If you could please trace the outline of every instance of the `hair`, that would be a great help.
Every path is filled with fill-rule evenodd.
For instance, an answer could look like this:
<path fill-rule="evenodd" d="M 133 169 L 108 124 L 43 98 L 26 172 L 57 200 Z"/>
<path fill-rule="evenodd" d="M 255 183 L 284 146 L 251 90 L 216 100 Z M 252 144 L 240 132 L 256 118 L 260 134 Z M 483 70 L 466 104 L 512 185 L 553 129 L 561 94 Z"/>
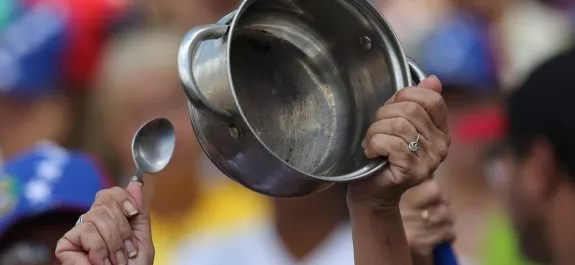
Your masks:
<path fill-rule="evenodd" d="M 507 111 L 508 131 L 508 143 L 516 157 L 523 158 L 528 154 L 535 140 L 545 138 L 551 145 L 558 164 L 568 171 L 575 181 L 575 132 L 575 119 L 572 115 L 575 111 L 575 86 L 571 78 L 575 73 L 575 48 L 552 59 L 537 68 L 517 90 L 512 93 L 508 101 Z"/>
<path fill-rule="evenodd" d="M 42 224 L 47 226 L 54 225 L 65 224 L 69 224 L 71 228 L 75 223 L 79 215 L 80 214 L 76 211 L 55 210 L 57 211 L 52 211 L 39 215 L 27 217 L 18 221 L 7 229 L 5 233 L 0 236 L 0 251 L 4 249 L 16 241 L 21 237 L 23 231 L 25 231 L 31 227 L 35 226 L 37 224 Z"/>
<path fill-rule="evenodd" d="M 96 78 L 85 117 L 85 125 L 83 129 L 82 146 L 96 156 L 116 179 L 123 173 L 115 152 L 106 141 L 104 133 L 100 132 L 94 132 L 94 130 L 101 130 L 107 117 L 106 112 L 110 110 L 109 98 L 113 97 L 113 90 L 120 88 L 126 79 L 138 78 L 145 69 L 167 69 L 174 68 L 175 72 L 178 47 L 181 38 L 179 34 L 159 28 L 153 29 L 148 28 L 144 29 L 132 28 L 123 32 L 109 42 L 103 56 Z"/>

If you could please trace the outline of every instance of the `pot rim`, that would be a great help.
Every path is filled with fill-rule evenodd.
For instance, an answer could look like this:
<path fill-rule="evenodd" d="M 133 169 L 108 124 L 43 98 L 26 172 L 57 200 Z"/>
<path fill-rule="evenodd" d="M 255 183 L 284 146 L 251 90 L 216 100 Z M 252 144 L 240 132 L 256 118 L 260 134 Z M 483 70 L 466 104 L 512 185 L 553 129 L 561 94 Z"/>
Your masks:
<path fill-rule="evenodd" d="M 254 137 L 274 159 L 300 174 L 317 180 L 333 182 L 345 182 L 362 179 L 378 172 L 388 165 L 388 158 L 383 158 L 369 163 L 361 168 L 345 174 L 336 176 L 321 176 L 304 172 L 285 162 L 279 157 L 265 144 L 249 122 L 243 111 L 240 103 L 235 92 L 233 81 L 230 56 L 233 40 L 232 36 L 240 18 L 247 8 L 257 0 L 243 0 L 239 7 L 221 20 L 225 21 L 228 16 L 233 16 L 229 25 L 227 36 L 228 41 L 226 45 L 227 55 L 227 72 L 230 91 L 239 114 L 243 123 Z M 396 92 L 410 85 L 410 80 L 412 80 L 407 57 L 397 36 L 390 24 L 370 1 L 364 0 L 342 0 L 347 2 L 356 8 L 361 8 L 366 17 L 370 17 L 376 24 L 375 27 L 381 36 L 388 52 L 388 60 L 390 67 L 392 80 L 395 85 Z"/>

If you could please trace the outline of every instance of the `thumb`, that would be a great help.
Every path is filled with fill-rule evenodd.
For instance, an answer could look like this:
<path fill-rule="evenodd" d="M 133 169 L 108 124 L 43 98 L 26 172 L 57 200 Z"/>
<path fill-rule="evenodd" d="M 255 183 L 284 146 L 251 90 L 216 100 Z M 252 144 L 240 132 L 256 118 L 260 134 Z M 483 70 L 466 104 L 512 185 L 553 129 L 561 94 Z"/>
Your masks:
<path fill-rule="evenodd" d="M 143 192 L 143 185 L 141 182 L 135 181 L 130 181 L 130 182 L 127 187 L 126 190 L 132 197 L 135 201 L 137 205 L 138 209 L 140 213 L 147 211 L 146 207 L 145 198 Z"/>
<path fill-rule="evenodd" d="M 147 240 L 151 240 L 151 223 L 148 209 L 146 204 L 143 187 L 143 184 L 137 181 L 131 181 L 127 187 L 126 190 L 132 197 L 137 205 L 138 209 L 138 214 L 129 220 L 136 235 L 140 239 L 147 241 Z"/>
<path fill-rule="evenodd" d="M 442 92 L 442 85 L 440 81 L 435 75 L 432 75 L 427 78 L 421 81 L 418 85 L 418 87 L 430 89 L 436 92 L 441 94 Z"/>

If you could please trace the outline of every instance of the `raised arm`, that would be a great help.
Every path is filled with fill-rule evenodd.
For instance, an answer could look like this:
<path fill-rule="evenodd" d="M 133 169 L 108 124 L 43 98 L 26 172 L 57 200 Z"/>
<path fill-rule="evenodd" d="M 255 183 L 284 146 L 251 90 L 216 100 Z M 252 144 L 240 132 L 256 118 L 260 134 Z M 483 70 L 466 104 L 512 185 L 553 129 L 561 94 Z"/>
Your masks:
<path fill-rule="evenodd" d="M 441 84 L 436 77 L 430 77 L 420 83 L 418 87 L 404 88 L 378 110 L 374 124 L 370 127 L 365 139 L 365 153 L 368 158 L 385 157 L 389 158 L 389 165 L 378 175 L 350 184 L 348 202 L 353 228 L 353 236 L 356 265 L 379 265 L 383 264 L 404 265 L 412 264 L 410 253 L 399 208 L 400 198 L 406 190 L 428 179 L 446 157 L 450 141 L 447 124 L 445 103 L 441 95 Z"/>

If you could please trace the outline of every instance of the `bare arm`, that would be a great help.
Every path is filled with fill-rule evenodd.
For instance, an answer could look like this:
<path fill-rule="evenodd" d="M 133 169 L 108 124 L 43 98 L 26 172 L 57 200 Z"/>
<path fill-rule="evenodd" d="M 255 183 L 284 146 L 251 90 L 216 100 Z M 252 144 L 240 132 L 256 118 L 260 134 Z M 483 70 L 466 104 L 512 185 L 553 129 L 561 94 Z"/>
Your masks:
<path fill-rule="evenodd" d="M 427 180 L 447 155 L 450 139 L 447 123 L 445 102 L 441 96 L 442 87 L 440 81 L 434 76 L 422 81 L 418 87 L 405 88 L 397 93 L 376 112 L 376 120 L 369 128 L 364 139 L 364 152 L 367 158 L 386 157 L 389 163 L 382 171 L 372 176 L 349 184 L 348 195 L 348 205 L 351 216 L 355 258 L 355 265 L 412 265 L 411 255 L 402 221 L 402 217 L 399 208 L 399 201 L 406 190 Z"/>
<path fill-rule="evenodd" d="M 360 205 L 351 203 L 349 207 L 351 216 L 353 233 L 353 239 L 356 265 L 381 265 L 385 264 L 402 265 L 412 265 L 410 252 L 403 226 L 401 215 L 399 210 L 399 206 L 392 206 L 388 208 L 380 208 L 376 210 Z"/>

